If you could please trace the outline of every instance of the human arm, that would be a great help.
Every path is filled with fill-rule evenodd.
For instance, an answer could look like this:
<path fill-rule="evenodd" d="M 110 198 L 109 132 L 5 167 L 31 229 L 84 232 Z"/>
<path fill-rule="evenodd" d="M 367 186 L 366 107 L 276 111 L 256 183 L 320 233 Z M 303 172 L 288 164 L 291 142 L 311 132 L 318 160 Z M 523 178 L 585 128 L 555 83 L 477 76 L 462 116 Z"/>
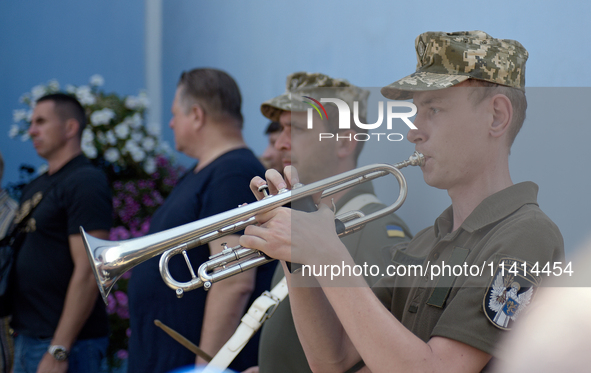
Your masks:
<path fill-rule="evenodd" d="M 98 289 L 94 275 L 80 234 L 73 234 L 68 237 L 71 257 L 74 264 L 73 272 L 69 282 L 62 312 L 55 332 L 51 341 L 51 345 L 60 345 L 65 347 L 69 351 L 76 340 L 79 333 L 94 308 L 98 295 Z M 38 372 L 66 372 L 68 367 L 67 359 L 62 362 L 58 361 L 48 353 L 45 353 L 38 367 Z M 107 231 L 103 230 L 96 230 L 88 232 L 92 236 L 103 239 L 108 239 L 109 235 Z"/>
<path fill-rule="evenodd" d="M 251 270 L 228 278 L 223 281 L 215 282 L 207 294 L 203 324 L 200 340 L 200 347 L 212 356 L 214 356 L 233 334 L 246 310 L 246 306 L 255 287 L 256 270 Z M 209 244 L 211 254 L 213 255 L 223 250 L 222 243 L 226 243 L 228 247 L 234 247 L 239 244 L 239 235 L 230 235 L 211 241 Z M 205 364 L 206 362 L 202 358 L 196 357 L 196 364 Z"/>
<path fill-rule="evenodd" d="M 426 344 L 402 325 L 381 303 L 361 278 L 344 278 L 316 277 L 322 288 L 309 288 L 293 286 L 294 275 L 288 277 L 292 309 L 297 330 L 312 370 L 322 372 L 343 372 L 363 358 L 369 368 L 373 372 L 414 371 L 449 371 L 460 372 L 480 371 L 490 358 L 488 354 L 462 343 L 445 338 L 434 337 Z M 279 209 L 256 217 L 261 225 L 248 227 L 241 243 L 263 251 L 271 257 L 310 265 L 323 266 L 342 262 L 346 265 L 354 266 L 353 260 L 334 233 L 333 216 L 331 211 L 322 207 L 319 212 L 306 215 L 297 212 Z"/>

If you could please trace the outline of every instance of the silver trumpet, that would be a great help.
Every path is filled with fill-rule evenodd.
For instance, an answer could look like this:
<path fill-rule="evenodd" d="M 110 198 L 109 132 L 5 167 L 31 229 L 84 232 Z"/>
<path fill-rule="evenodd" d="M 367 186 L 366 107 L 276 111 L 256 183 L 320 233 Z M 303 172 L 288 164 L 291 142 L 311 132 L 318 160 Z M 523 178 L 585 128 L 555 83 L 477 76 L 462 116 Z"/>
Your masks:
<path fill-rule="evenodd" d="M 103 299 L 107 304 L 107 296 L 118 279 L 127 271 L 139 264 L 162 253 L 159 265 L 160 271 L 164 282 L 175 291 L 178 297 L 182 297 L 183 293 L 203 286 L 206 291 L 216 282 L 273 260 L 260 251 L 239 246 L 232 248 L 225 247 L 223 251 L 201 264 L 196 275 L 190 262 L 186 251 L 226 235 L 240 231 L 251 225 L 256 223 L 255 216 L 286 204 L 321 192 L 323 198 L 362 183 L 390 174 L 396 177 L 400 188 L 398 199 L 391 205 L 366 216 L 360 211 L 352 211 L 335 217 L 341 222 L 338 234 L 342 236 L 361 229 L 366 223 L 392 213 L 398 209 L 406 199 L 407 191 L 406 181 L 399 169 L 409 166 L 423 166 L 424 158 L 422 154 L 415 152 L 408 160 L 393 165 L 378 164 L 361 167 L 308 185 L 295 186 L 292 190 L 282 190 L 276 195 L 270 195 L 259 201 L 190 223 L 164 231 L 146 236 L 122 241 L 111 241 L 99 239 L 89 235 L 80 227 L 85 247 Z M 182 254 L 186 260 L 192 279 L 184 283 L 176 281 L 171 275 L 168 266 L 169 259 L 176 254 Z"/>

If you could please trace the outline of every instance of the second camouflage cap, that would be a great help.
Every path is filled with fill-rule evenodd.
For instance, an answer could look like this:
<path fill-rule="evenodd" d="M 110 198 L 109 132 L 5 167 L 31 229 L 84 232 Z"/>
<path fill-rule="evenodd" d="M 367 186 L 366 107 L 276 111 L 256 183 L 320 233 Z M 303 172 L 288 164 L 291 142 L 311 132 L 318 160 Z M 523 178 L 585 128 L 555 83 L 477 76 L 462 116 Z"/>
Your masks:
<path fill-rule="evenodd" d="M 451 32 L 427 32 L 418 36 L 415 41 L 417 60 L 416 72 L 385 87 L 381 91 L 384 96 L 390 99 L 402 100 L 412 98 L 413 92 L 447 88 L 460 83 L 471 78 L 499 84 L 524 90 L 525 84 L 525 64 L 528 57 L 528 52 L 518 41 L 507 39 L 495 39 L 483 31 Z"/>
<path fill-rule="evenodd" d="M 362 89 L 351 84 L 346 80 L 332 78 L 326 75 L 318 73 L 297 72 L 287 76 L 286 87 L 286 91 L 280 95 L 264 102 L 261 106 L 261 111 L 264 116 L 273 121 L 278 121 L 282 111 L 307 111 L 311 106 L 304 101 L 307 101 L 305 96 L 311 97 L 319 101 L 322 98 L 337 98 L 345 101 L 352 110 L 357 100 L 359 109 L 358 111 L 360 118 L 365 118 L 367 109 L 367 99 L 369 95 L 369 91 Z"/>

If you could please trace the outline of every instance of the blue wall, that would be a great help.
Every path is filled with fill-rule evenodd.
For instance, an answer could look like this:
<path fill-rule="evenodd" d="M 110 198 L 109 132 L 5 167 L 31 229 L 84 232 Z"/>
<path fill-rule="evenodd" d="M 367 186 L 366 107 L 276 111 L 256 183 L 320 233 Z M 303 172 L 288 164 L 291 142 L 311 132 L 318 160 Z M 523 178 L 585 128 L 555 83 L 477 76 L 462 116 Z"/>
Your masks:
<path fill-rule="evenodd" d="M 265 148 L 266 140 L 262 133 L 267 121 L 260 113 L 259 106 L 265 100 L 283 92 L 287 74 L 302 70 L 323 72 L 365 87 L 380 87 L 414 71 L 416 61 L 413 41 L 423 31 L 483 30 L 496 37 L 518 39 L 530 52 L 526 75 L 528 87 L 591 87 L 591 73 L 585 63 L 591 59 L 591 51 L 587 46 L 588 22 L 591 6 L 588 2 L 547 1 L 445 2 L 430 0 L 403 3 L 383 0 L 359 2 L 327 1 L 245 1 L 163 0 L 162 105 L 163 138 L 173 144 L 173 135 L 167 125 L 176 82 L 181 71 L 197 67 L 214 67 L 226 70 L 235 78 L 242 90 L 246 140 L 258 154 Z M 40 163 L 30 144 L 8 139 L 5 135 L 12 121 L 12 110 L 18 107 L 18 97 L 35 85 L 56 77 L 62 84 L 84 84 L 93 73 L 105 76 L 105 88 L 123 94 L 134 94 L 145 86 L 144 31 L 144 2 L 140 0 L 61 1 L 0 1 L 0 92 L 0 116 L 6 132 L 0 132 L 0 147 L 6 158 L 5 182 L 16 180 L 18 167 L 23 161 Z M 517 139 L 511 159 L 513 181 L 533 180 L 540 184 L 540 205 L 562 230 L 568 252 L 574 252 L 589 233 L 591 174 L 586 163 L 591 157 L 588 140 L 591 136 L 586 107 L 591 97 L 590 88 L 578 91 L 570 90 L 561 95 L 559 90 L 534 92 L 530 98 L 530 108 L 523 132 Z M 400 213 L 414 232 L 432 223 L 434 219 L 450 202 L 446 193 L 426 186 L 419 170 L 407 170 L 411 192 Z M 368 147 L 361 158 L 364 163 L 402 160 L 411 153 L 413 145 L 405 142 L 384 148 L 377 145 Z M 386 200 L 393 198 L 388 186 L 379 186 L 380 197 Z"/>

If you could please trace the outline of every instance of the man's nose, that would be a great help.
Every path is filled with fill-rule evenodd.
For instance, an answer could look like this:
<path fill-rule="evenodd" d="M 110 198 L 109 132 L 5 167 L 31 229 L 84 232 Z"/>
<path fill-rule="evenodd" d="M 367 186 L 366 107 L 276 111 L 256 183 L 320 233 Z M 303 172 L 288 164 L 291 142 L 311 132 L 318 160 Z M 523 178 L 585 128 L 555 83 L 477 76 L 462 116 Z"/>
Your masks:
<path fill-rule="evenodd" d="M 284 128 L 281 132 L 274 145 L 275 149 L 280 150 L 290 150 L 291 148 L 291 132 L 289 128 Z"/>

